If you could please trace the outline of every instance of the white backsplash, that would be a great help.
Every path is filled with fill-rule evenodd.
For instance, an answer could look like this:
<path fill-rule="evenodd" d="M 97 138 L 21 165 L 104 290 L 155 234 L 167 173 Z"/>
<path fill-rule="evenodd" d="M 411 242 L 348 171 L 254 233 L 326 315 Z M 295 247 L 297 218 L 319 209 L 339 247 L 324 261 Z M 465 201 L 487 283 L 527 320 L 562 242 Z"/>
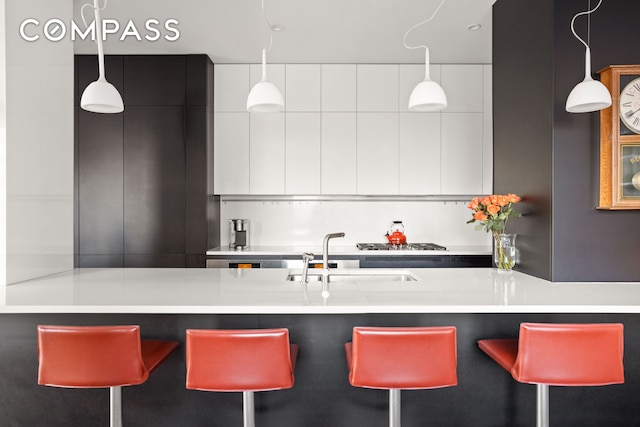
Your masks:
<path fill-rule="evenodd" d="M 333 232 L 346 232 L 345 238 L 333 244 L 340 245 L 354 245 L 359 242 L 386 242 L 384 235 L 393 220 L 403 221 L 408 242 L 429 242 L 447 246 L 490 246 L 490 236 L 483 231 L 474 231 L 474 225 L 465 223 L 471 218 L 471 212 L 467 207 L 467 202 L 457 201 L 322 201 L 222 201 L 221 208 L 221 246 L 229 245 L 229 219 L 250 219 L 250 246 L 320 246 L 325 234 Z"/>

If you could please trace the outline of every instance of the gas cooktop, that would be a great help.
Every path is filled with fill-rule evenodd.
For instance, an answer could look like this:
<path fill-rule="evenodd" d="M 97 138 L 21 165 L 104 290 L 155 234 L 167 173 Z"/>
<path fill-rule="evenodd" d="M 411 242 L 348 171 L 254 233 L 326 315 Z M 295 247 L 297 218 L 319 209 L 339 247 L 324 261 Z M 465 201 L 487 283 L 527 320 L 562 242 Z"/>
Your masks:
<path fill-rule="evenodd" d="M 433 243 L 410 243 L 402 245 L 395 245 L 388 243 L 357 243 L 356 246 L 359 250 L 367 251 L 388 250 L 446 250 L 446 247 L 441 246 Z"/>

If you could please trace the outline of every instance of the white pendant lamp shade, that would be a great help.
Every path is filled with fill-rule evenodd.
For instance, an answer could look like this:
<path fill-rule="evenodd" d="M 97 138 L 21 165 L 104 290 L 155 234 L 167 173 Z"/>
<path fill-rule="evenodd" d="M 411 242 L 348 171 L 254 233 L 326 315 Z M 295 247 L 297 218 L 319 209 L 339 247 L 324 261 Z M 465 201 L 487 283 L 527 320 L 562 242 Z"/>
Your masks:
<path fill-rule="evenodd" d="M 445 93 L 441 86 L 430 78 L 430 73 L 429 69 L 430 65 L 429 56 L 429 49 L 426 47 L 425 62 L 425 79 L 414 88 L 409 99 L 408 108 L 410 111 L 421 112 L 432 112 L 441 110 L 447 107 L 447 98 Z"/>
<path fill-rule="evenodd" d="M 247 110 L 250 112 L 262 113 L 277 112 L 281 111 L 284 107 L 284 99 L 278 88 L 272 83 L 267 81 L 266 68 L 266 50 L 262 49 L 262 76 L 261 81 L 254 85 L 249 94 L 247 100 Z"/>
<path fill-rule="evenodd" d="M 601 82 L 594 80 L 591 76 L 591 67 L 590 48 L 587 46 L 585 56 L 585 76 L 584 80 L 573 88 L 568 97 L 566 103 L 566 111 L 572 113 L 580 113 L 597 111 L 611 106 L 612 100 L 611 96 L 608 90 Z"/>
<path fill-rule="evenodd" d="M 124 104 L 121 96 L 117 89 L 105 79 L 104 64 L 104 55 L 102 41 L 100 12 L 98 0 L 94 0 L 94 13 L 96 33 L 96 41 L 98 48 L 98 57 L 99 75 L 98 80 L 89 84 L 82 94 L 80 105 L 83 110 L 98 113 L 121 113 L 124 109 Z"/>
<path fill-rule="evenodd" d="M 83 93 L 81 99 L 81 108 L 87 111 L 99 113 L 118 113 L 123 111 L 124 109 L 123 101 L 118 91 L 114 86 L 104 79 L 100 79 L 89 84 Z"/>

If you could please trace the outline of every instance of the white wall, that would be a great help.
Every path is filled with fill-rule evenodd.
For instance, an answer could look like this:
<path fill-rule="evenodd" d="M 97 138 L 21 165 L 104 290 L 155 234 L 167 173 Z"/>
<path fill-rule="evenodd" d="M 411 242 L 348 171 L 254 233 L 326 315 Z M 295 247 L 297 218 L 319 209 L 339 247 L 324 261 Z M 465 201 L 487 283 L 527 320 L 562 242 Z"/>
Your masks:
<path fill-rule="evenodd" d="M 6 57 L 5 28 L 4 24 L 0 32 L 0 272 L 6 272 L 6 173 Z M 5 23 L 5 0 L 0 0 L 0 23 Z M 6 274 L 0 274 L 0 286 L 6 285 Z M 5 294 L 0 292 L 0 304 L 4 303 Z"/>
<path fill-rule="evenodd" d="M 26 18 L 36 18 L 43 24 L 51 18 L 57 18 L 69 24 L 73 15 L 73 0 L 5 0 L 6 56 L 6 204 L 7 233 L 6 280 L 9 284 L 66 270 L 73 268 L 73 161 L 74 157 L 73 104 L 74 59 L 72 42 L 69 37 L 53 42 L 43 37 L 32 43 L 20 38 L 19 25 Z"/>

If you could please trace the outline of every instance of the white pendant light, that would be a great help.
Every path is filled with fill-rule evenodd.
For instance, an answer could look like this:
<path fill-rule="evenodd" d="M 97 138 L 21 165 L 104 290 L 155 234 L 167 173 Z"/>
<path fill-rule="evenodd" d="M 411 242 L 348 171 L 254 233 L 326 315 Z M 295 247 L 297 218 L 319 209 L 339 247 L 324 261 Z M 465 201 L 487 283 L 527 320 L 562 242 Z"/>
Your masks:
<path fill-rule="evenodd" d="M 581 15 L 588 15 L 588 24 L 590 32 L 590 14 L 594 12 L 601 4 L 603 0 L 600 0 L 596 6 L 591 10 L 579 13 L 574 16 L 571 22 L 571 28 L 575 37 L 585 45 L 585 75 L 584 80 L 573 88 L 568 97 L 566 103 L 566 111 L 572 113 L 580 113 L 597 111 L 609 107 L 612 102 L 611 96 L 607 88 L 600 82 L 592 78 L 591 73 L 591 53 L 589 44 L 579 37 L 575 31 L 574 24 L 577 17 Z"/>
<path fill-rule="evenodd" d="M 271 49 L 273 41 L 273 26 L 271 26 L 266 16 L 264 5 L 264 0 L 262 0 L 262 8 L 263 16 L 270 33 L 270 39 L 269 48 L 262 48 L 262 73 L 261 80 L 252 87 L 247 99 L 247 111 L 257 113 L 265 113 L 280 112 L 284 107 L 284 99 L 278 88 L 271 82 L 267 81 L 266 52 Z"/>
<path fill-rule="evenodd" d="M 267 80 L 266 65 L 266 49 L 262 49 L 262 76 L 260 82 L 254 85 L 249 94 L 247 100 L 247 110 L 251 112 L 263 113 L 278 112 L 284 108 L 284 100 L 282 95 L 275 85 Z"/>
<path fill-rule="evenodd" d="M 83 109 L 87 111 L 99 113 L 118 113 L 124 111 L 124 106 L 122 98 L 117 89 L 105 79 L 104 64 L 104 56 L 101 27 L 100 10 L 98 0 L 94 0 L 94 19 L 96 34 L 96 42 L 98 46 L 98 54 L 99 76 L 98 80 L 89 84 L 82 94 L 80 104 Z M 86 3 L 83 7 L 88 6 L 92 6 Z M 84 22 L 84 14 L 82 17 Z"/>
<path fill-rule="evenodd" d="M 446 1 L 442 0 L 434 12 L 431 17 L 411 27 L 405 34 L 403 40 L 404 46 L 408 49 L 425 48 L 425 79 L 417 85 L 413 90 L 409 98 L 408 107 L 409 111 L 424 112 L 432 112 L 441 110 L 447 107 L 447 98 L 445 93 L 441 86 L 430 78 L 430 64 L 429 49 L 426 45 L 416 46 L 409 46 L 406 42 L 406 38 L 409 32 L 415 28 L 432 20 Z"/>

